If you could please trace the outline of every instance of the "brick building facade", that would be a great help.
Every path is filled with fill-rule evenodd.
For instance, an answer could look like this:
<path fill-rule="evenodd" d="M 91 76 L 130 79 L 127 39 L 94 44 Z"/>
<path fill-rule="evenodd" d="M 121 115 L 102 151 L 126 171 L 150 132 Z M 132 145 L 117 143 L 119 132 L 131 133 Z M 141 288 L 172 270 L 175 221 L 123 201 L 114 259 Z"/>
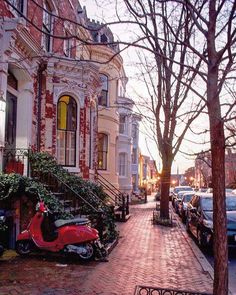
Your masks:
<path fill-rule="evenodd" d="M 101 85 L 98 66 L 87 59 L 91 52 L 85 45 L 81 46 L 81 41 L 79 36 L 83 35 L 83 39 L 91 39 L 90 32 L 85 30 L 81 27 L 87 20 L 86 14 L 81 8 L 77 0 L 71 1 L 67 0 L 61 1 L 54 5 L 54 1 L 45 0 L 39 1 L 27 0 L 19 0 L 10 5 L 6 1 L 1 1 L 0 6 L 1 23 L 0 32 L 0 85 L 1 96 L 6 100 L 6 109 L 1 111 L 0 121 L 0 169 L 5 171 L 6 162 L 3 154 L 11 150 L 32 148 L 38 151 L 47 151 L 57 157 L 59 163 L 66 167 L 69 171 L 77 173 L 86 178 L 93 178 L 96 166 L 97 98 L 101 90 Z M 26 162 L 23 171 L 26 175 Z"/>

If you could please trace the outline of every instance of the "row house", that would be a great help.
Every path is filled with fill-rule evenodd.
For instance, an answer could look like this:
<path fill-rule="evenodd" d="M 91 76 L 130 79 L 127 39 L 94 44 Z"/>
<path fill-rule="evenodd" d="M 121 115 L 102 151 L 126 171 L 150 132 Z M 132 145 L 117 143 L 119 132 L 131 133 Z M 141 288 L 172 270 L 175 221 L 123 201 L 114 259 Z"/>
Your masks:
<path fill-rule="evenodd" d="M 114 43 L 113 35 L 109 28 L 103 24 L 88 19 L 85 8 L 81 7 L 78 0 L 65 0 L 57 2 L 50 0 L 17 0 L 8 2 L 1 1 L 0 6 L 1 23 L 0 30 L 0 96 L 6 103 L 6 108 L 0 109 L 0 170 L 6 172 L 19 172 L 23 174 L 28 174 L 28 164 L 25 158 L 23 164 L 15 166 L 9 162 L 9 155 L 31 149 L 38 151 L 47 151 L 56 157 L 58 162 L 70 172 L 78 174 L 87 179 L 96 179 L 97 171 L 113 185 L 125 193 L 130 194 L 133 186 L 137 190 L 138 177 L 137 167 L 133 172 L 132 163 L 137 166 L 138 125 L 141 117 L 131 114 L 134 102 L 125 95 L 128 80 L 125 73 L 118 45 Z M 132 136 L 136 132 L 134 140 Z"/>
<path fill-rule="evenodd" d="M 139 181 L 139 185 L 140 189 L 144 189 L 146 190 L 148 194 L 150 194 L 156 190 L 158 185 L 158 171 L 157 169 L 155 160 L 151 160 L 150 157 L 143 155 L 140 152 L 139 157 L 139 174 L 140 176 Z"/>
<path fill-rule="evenodd" d="M 113 43 L 113 36 L 109 28 L 95 21 L 90 21 L 89 26 L 93 33 L 94 42 L 107 42 L 111 44 L 107 46 L 99 46 L 93 51 L 92 60 L 99 60 L 100 76 L 102 83 L 102 90 L 98 100 L 98 174 L 115 188 L 122 193 L 130 196 L 133 189 L 132 180 L 135 175 L 135 190 L 138 191 L 138 170 L 137 166 L 138 154 L 138 148 L 139 124 L 141 117 L 133 113 L 134 101 L 126 96 L 126 87 L 128 80 L 125 73 L 123 65 L 123 61 L 120 55 L 112 56 L 119 51 L 119 47 Z M 136 169 L 133 169 L 133 159 L 135 158 Z M 109 64 L 106 63 L 109 58 L 110 60 Z"/>
<path fill-rule="evenodd" d="M 0 121 L 0 142 L 1 150 L 0 161 L 3 172 L 9 169 L 5 157 L 10 151 L 27 149 L 31 148 L 38 151 L 46 151 L 54 155 L 60 164 L 72 172 L 80 174 L 86 179 L 95 174 L 95 147 L 96 127 L 97 97 L 99 93 L 100 82 L 98 72 L 98 68 L 95 64 L 85 60 L 89 50 L 78 45 L 77 35 L 83 34 L 83 38 L 89 39 L 89 32 L 80 28 L 76 23 L 83 25 L 85 21 L 84 15 L 77 13 L 80 7 L 78 1 L 59 1 L 56 6 L 54 1 L 47 0 L 37 1 L 11 1 L 11 6 L 4 1 L 0 3 L 1 24 L 0 43 L 0 89 L 2 97 L 6 100 L 6 110 L 1 112 Z M 23 165 L 25 175 L 27 165 Z"/>
<path fill-rule="evenodd" d="M 47 151 L 56 158 L 58 163 L 72 173 L 78 174 L 85 179 L 96 180 L 98 170 L 113 185 L 129 195 L 132 189 L 131 159 L 132 155 L 132 134 L 130 130 L 133 122 L 138 126 L 138 119 L 132 116 L 133 101 L 125 96 L 125 91 L 127 80 L 123 66 L 123 61 L 119 53 L 118 45 L 114 44 L 112 32 L 104 25 L 88 19 L 85 8 L 81 7 L 78 0 L 65 0 L 61 1 L 45 0 L 20 0 L 8 1 L 2 0 L 0 4 L 0 162 L 0 172 L 8 173 L 13 172 L 29 175 L 29 166 L 24 152 L 30 149 L 41 152 Z M 23 212 L 21 200 L 12 205 L 12 226 L 15 236 L 20 231 L 19 212 Z M 123 109 L 122 104 L 129 104 L 126 120 L 127 131 L 126 138 L 121 134 Z M 24 199 L 24 204 L 30 204 L 30 200 Z"/>
<path fill-rule="evenodd" d="M 195 186 L 200 187 L 207 187 L 211 186 L 212 177 L 211 168 L 211 153 L 209 152 L 200 152 L 195 161 Z M 225 183 L 226 187 L 234 187 L 236 183 L 236 153 L 234 152 L 230 149 L 226 149 L 225 156 Z"/>

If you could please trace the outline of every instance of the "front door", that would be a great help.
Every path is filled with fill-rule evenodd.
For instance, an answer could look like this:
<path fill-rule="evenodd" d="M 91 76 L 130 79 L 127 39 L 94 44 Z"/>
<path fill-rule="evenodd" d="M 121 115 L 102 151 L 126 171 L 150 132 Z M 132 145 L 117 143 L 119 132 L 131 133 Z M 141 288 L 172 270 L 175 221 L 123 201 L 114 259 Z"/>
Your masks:
<path fill-rule="evenodd" d="M 22 167 L 22 163 L 18 163 L 16 160 L 16 133 L 17 111 L 17 97 L 12 94 L 8 92 L 7 91 L 6 104 L 6 111 L 5 132 L 5 144 L 4 155 L 3 164 L 4 172 L 7 173 L 11 173 L 16 172 L 22 174 L 23 174 Z"/>
<path fill-rule="evenodd" d="M 6 115 L 5 134 L 5 149 L 8 150 L 15 150 L 16 146 L 16 134 L 17 106 L 17 97 L 12 94 L 8 92 L 7 91 L 6 108 Z"/>

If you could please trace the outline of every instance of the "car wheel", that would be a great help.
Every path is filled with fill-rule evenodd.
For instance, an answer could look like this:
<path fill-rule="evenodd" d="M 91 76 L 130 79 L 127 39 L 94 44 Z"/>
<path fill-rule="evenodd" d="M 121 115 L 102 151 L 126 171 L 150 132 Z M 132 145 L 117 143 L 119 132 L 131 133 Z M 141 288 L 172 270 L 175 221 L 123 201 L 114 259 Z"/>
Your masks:
<path fill-rule="evenodd" d="M 200 229 L 197 231 L 197 238 L 198 244 L 200 248 L 205 248 L 207 245 L 206 237 L 205 237 Z"/>

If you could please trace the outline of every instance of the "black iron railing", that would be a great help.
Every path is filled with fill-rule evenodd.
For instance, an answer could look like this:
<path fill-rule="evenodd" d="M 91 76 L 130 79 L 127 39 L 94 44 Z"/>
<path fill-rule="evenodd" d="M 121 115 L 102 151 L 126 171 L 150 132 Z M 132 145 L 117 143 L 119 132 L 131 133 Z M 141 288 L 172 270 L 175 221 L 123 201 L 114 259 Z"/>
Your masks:
<path fill-rule="evenodd" d="M 51 171 L 39 171 L 32 168 L 32 177 L 37 179 L 45 185 L 48 186 L 52 194 L 59 198 L 61 202 L 64 206 L 64 210 L 71 213 L 73 215 L 85 215 L 89 217 L 91 221 L 93 226 L 99 231 L 99 235 L 102 241 L 104 236 L 103 236 L 106 229 L 107 224 L 104 223 L 104 219 L 106 214 L 112 213 L 106 203 L 92 191 L 88 191 L 88 199 L 86 199 L 82 196 L 69 185 Z"/>
<path fill-rule="evenodd" d="M 129 213 L 129 196 L 124 195 L 124 194 L 111 183 L 99 173 L 97 171 L 98 179 L 98 183 L 108 192 L 107 195 L 113 202 L 114 206 L 117 206 L 121 212 L 121 220 L 124 221 L 126 220 L 126 217 Z"/>
<path fill-rule="evenodd" d="M 122 202 L 122 192 L 120 191 L 112 184 L 105 178 L 99 173 L 97 173 L 98 175 L 98 180 L 99 184 L 101 184 L 104 189 L 107 190 L 109 198 L 112 200 L 115 205 L 120 205 Z"/>
<path fill-rule="evenodd" d="M 29 176 L 30 170 L 28 156 L 27 157 L 29 150 L 27 149 L 22 148 L 10 149 L 4 148 L 3 151 L 3 172 L 6 173 L 17 173 L 23 175 Z"/>
<path fill-rule="evenodd" d="M 143 286 L 136 286 L 134 295 L 212 295 L 211 293 L 207 293 L 195 291 L 191 291 L 174 289 L 161 288 L 157 287 Z"/>

